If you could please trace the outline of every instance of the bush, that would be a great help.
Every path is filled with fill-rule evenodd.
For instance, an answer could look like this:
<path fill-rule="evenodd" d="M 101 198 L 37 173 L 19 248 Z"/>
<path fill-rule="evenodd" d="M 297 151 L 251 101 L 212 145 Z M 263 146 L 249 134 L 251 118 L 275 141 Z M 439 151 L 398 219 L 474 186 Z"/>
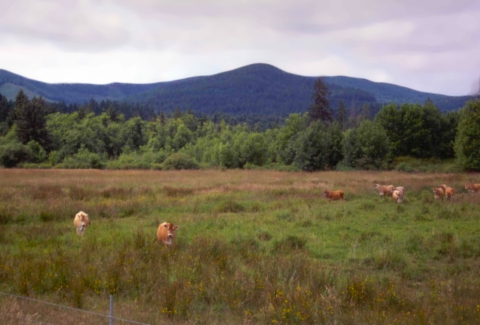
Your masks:
<path fill-rule="evenodd" d="M 409 163 L 405 162 L 401 162 L 394 168 L 398 171 L 409 172 L 414 172 L 415 170 Z"/>
<path fill-rule="evenodd" d="M 191 158 L 191 157 L 184 153 L 175 153 L 171 155 L 163 162 L 163 169 L 168 170 L 182 170 L 195 169 L 199 169 L 199 167 L 198 163 Z"/>
<path fill-rule="evenodd" d="M 75 155 L 65 158 L 64 162 L 59 167 L 76 169 L 77 168 L 93 168 L 100 169 L 105 166 L 105 159 L 100 155 L 96 153 L 91 152 L 83 146 L 82 146 Z"/>
<path fill-rule="evenodd" d="M 31 149 L 27 146 L 23 145 L 19 141 L 15 142 L 11 142 L 4 145 L 0 146 L 0 164 L 7 168 L 11 168 L 22 162 L 27 161 L 31 159 L 32 155 Z"/>
<path fill-rule="evenodd" d="M 37 142 L 33 140 L 31 140 L 27 145 L 30 149 L 32 153 L 31 161 L 35 163 L 39 163 L 44 162 L 47 158 L 47 154 L 43 147 Z"/>

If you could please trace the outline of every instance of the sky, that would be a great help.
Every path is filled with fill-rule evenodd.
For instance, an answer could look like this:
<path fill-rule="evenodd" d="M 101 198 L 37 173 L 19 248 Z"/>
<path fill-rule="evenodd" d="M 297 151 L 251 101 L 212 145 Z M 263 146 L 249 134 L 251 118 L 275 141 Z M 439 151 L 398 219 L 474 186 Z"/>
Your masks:
<path fill-rule="evenodd" d="M 202 75 L 212 75 L 255 63 L 268 63 L 290 73 L 306 76 L 332 76 L 341 75 L 391 83 L 422 91 L 450 95 L 476 94 L 480 89 L 480 0 L 129 0 L 0 0 L 0 68 L 28 78 L 50 83 L 81 83 L 104 84 L 113 82 L 146 83 L 175 80 Z"/>

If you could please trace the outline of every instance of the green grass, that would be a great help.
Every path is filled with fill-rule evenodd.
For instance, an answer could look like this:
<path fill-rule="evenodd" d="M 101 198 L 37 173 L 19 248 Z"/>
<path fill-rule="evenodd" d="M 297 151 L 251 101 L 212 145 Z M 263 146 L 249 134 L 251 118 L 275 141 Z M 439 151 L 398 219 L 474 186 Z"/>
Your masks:
<path fill-rule="evenodd" d="M 480 322 L 480 235 L 480 195 L 466 193 L 462 188 L 473 177 L 465 174 L 416 174 L 393 172 L 353 172 L 287 173 L 268 171 L 194 171 L 0 170 L 0 290 L 104 313 L 108 310 L 108 295 L 115 295 L 117 317 L 155 324 L 171 323 L 220 324 L 312 324 L 474 324 Z M 165 220 L 179 225 L 175 246 L 168 250 L 154 241 L 157 225 Z M 377 182 L 406 187 L 405 204 L 394 204 L 390 198 L 381 199 L 372 187 Z M 426 190 L 443 182 L 455 188 L 458 193 L 451 202 L 434 201 Z M 93 222 L 81 239 L 74 234 L 73 217 L 80 210 L 87 212 Z M 32 307 L 37 321 L 50 322 L 67 317 L 50 310 Z M 321 193 L 326 189 L 344 189 L 347 201 L 328 202 Z M 0 316 L 18 308 L 11 300 L 2 300 Z M 86 323 L 97 324 L 90 318 Z"/>

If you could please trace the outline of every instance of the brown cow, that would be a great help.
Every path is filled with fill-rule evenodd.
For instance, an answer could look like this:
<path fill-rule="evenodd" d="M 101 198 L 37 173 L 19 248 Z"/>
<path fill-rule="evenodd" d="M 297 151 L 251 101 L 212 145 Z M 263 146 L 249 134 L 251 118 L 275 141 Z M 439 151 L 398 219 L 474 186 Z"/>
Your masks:
<path fill-rule="evenodd" d="M 343 190 L 330 191 L 326 190 L 324 191 L 324 195 L 328 200 L 330 202 L 333 200 L 345 200 L 344 198 L 344 194 Z"/>
<path fill-rule="evenodd" d="M 402 186 L 398 186 L 400 187 L 396 187 L 395 186 L 394 191 L 396 191 L 400 192 L 403 197 L 405 193 L 405 188 Z"/>
<path fill-rule="evenodd" d="M 403 202 L 404 192 L 399 190 L 394 190 L 392 194 L 392 199 L 393 199 L 395 203 L 401 203 Z"/>
<path fill-rule="evenodd" d="M 386 195 L 391 196 L 394 190 L 394 186 L 392 185 L 387 185 L 375 184 L 375 185 L 373 188 L 377 190 L 382 198 L 386 196 Z"/>
<path fill-rule="evenodd" d="M 440 187 L 442 187 L 445 193 L 446 198 L 449 200 L 454 196 L 455 192 L 453 188 L 447 186 L 447 185 L 444 184 Z"/>
<path fill-rule="evenodd" d="M 173 243 L 175 236 L 175 232 L 178 227 L 179 229 L 179 226 L 172 223 L 170 223 L 164 222 L 158 226 L 157 233 L 157 239 L 159 242 L 163 242 L 166 246 L 171 246 Z"/>
<path fill-rule="evenodd" d="M 82 211 L 81 211 L 77 213 L 74 219 L 74 225 L 76 229 L 76 232 L 78 236 L 83 236 L 85 231 L 86 227 L 90 225 L 89 215 Z"/>
<path fill-rule="evenodd" d="M 473 184 L 467 184 L 465 185 L 465 189 L 470 193 L 475 193 L 480 191 L 480 184 L 475 184 L 471 183 Z"/>
<path fill-rule="evenodd" d="M 443 200 L 443 199 L 445 195 L 444 189 L 441 187 L 433 187 L 432 190 L 433 194 L 434 192 L 434 197 L 435 199 L 439 199 Z"/>

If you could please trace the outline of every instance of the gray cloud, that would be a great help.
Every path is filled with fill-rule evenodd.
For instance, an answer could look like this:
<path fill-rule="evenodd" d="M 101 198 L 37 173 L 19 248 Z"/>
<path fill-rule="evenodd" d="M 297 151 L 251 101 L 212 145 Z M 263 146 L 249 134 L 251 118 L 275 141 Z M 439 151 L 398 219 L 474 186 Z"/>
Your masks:
<path fill-rule="evenodd" d="M 103 82 L 116 81 L 147 82 L 176 79 L 190 76 L 211 74 L 257 62 L 270 63 L 290 72 L 306 75 L 346 75 L 399 84 L 420 90 L 450 94 L 466 94 L 480 73 L 480 52 L 479 35 L 480 2 L 476 0 L 383 0 L 345 0 L 325 1 L 303 0 L 206 0 L 201 2 L 190 0 L 69 0 L 60 2 L 52 0 L 0 0 L 1 7 L 6 9 L 0 15 L 0 62 L 9 62 L 13 65 L 0 67 L 17 73 L 28 67 L 31 76 L 40 76 L 39 80 L 52 81 L 65 80 L 67 70 L 69 81 L 89 82 L 89 77 Z M 25 51 L 34 51 L 38 63 L 21 61 Z M 46 66 L 50 67 L 49 80 L 42 76 Z M 75 75 L 86 80 L 75 80 Z"/>

